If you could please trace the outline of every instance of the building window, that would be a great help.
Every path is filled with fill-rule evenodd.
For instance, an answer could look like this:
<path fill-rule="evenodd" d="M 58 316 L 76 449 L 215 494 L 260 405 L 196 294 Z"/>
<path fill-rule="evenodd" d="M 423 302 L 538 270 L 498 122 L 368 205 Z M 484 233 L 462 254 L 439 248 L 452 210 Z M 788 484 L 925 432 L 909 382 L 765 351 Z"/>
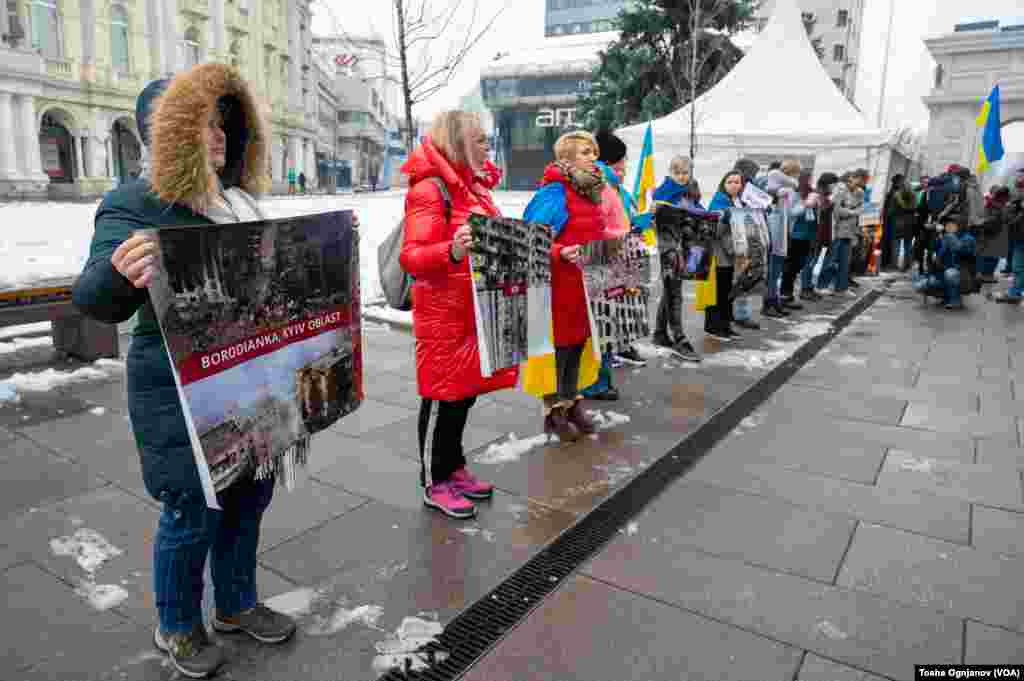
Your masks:
<path fill-rule="evenodd" d="M 128 13 L 122 5 L 113 5 L 111 11 L 111 33 L 112 67 L 117 74 L 126 74 L 130 72 L 129 25 Z"/>
<path fill-rule="evenodd" d="M 56 59 L 63 58 L 63 40 L 62 21 L 56 0 L 31 0 L 31 27 L 32 47 L 47 58 Z"/>
<path fill-rule="evenodd" d="M 833 61 L 838 62 L 843 62 L 845 58 L 845 49 L 844 45 L 836 44 L 833 48 Z"/>
<path fill-rule="evenodd" d="M 844 28 L 848 25 L 849 21 L 849 11 L 845 9 L 840 9 L 837 13 L 837 17 L 836 26 L 840 28 Z"/>
<path fill-rule="evenodd" d="M 944 76 L 944 70 L 942 64 L 937 64 L 935 68 L 934 76 L 935 88 L 937 89 L 942 88 L 943 84 Z"/>
<path fill-rule="evenodd" d="M 199 64 L 201 60 L 201 48 L 198 29 L 193 26 L 186 30 L 183 43 L 184 47 L 185 67 L 190 68 Z"/>

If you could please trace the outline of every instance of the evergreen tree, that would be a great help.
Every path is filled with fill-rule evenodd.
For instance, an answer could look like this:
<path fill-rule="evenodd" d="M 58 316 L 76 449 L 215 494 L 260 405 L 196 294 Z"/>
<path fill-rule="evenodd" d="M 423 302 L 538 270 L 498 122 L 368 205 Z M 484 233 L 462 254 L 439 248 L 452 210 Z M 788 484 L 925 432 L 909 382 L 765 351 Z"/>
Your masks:
<path fill-rule="evenodd" d="M 743 57 L 743 52 L 731 42 L 731 36 L 749 27 L 758 4 L 758 0 L 633 0 L 620 14 L 618 18 L 619 39 L 600 54 L 600 64 L 593 75 L 591 92 L 580 101 L 580 113 L 588 128 L 615 127 L 641 122 L 668 114 L 689 102 L 691 97 L 690 73 L 693 60 L 693 15 L 699 4 L 696 65 L 696 93 L 698 97 L 717 83 Z"/>

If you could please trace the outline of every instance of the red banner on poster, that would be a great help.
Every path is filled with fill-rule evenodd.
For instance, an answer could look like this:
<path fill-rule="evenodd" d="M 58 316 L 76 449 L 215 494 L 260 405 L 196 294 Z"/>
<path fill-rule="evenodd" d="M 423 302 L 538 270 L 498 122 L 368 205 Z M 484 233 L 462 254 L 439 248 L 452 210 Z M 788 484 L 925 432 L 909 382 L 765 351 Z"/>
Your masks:
<path fill-rule="evenodd" d="M 350 308 L 339 307 L 334 310 L 270 330 L 258 336 L 251 337 L 202 353 L 193 354 L 180 363 L 179 368 L 182 385 L 184 386 L 220 373 L 258 357 L 272 353 L 288 345 L 308 339 L 330 331 L 347 327 L 352 321 Z"/>

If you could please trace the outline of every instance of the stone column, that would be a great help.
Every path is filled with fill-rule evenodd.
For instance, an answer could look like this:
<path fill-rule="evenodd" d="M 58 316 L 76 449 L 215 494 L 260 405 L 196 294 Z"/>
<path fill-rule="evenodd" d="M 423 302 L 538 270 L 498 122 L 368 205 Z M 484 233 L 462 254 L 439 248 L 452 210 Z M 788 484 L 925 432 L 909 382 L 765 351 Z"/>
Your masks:
<path fill-rule="evenodd" d="M 163 42 L 164 56 L 163 73 L 171 76 L 183 67 L 182 43 L 184 36 L 184 29 L 178 26 L 178 17 L 177 0 L 154 0 L 163 4 L 163 19 L 162 32 L 160 38 Z"/>
<path fill-rule="evenodd" d="M 288 108 L 293 111 L 299 109 L 301 93 L 300 68 L 303 58 L 301 53 L 302 45 L 300 41 L 298 0 L 286 0 L 287 14 L 287 22 L 290 58 L 288 72 Z"/>
<path fill-rule="evenodd" d="M 209 4 L 211 20 L 211 42 L 210 47 L 214 54 L 216 59 L 225 59 L 227 54 L 226 39 L 225 14 L 224 0 L 209 0 Z"/>
<path fill-rule="evenodd" d="M 13 100 L 12 95 L 7 92 L 0 92 L 0 130 L 8 131 L 8 134 L 0 134 L 0 177 L 15 177 L 18 173 L 16 140 L 13 110 L 12 108 Z"/>
<path fill-rule="evenodd" d="M 24 165 L 22 169 L 26 177 L 49 180 L 47 175 L 43 174 L 39 141 L 39 132 L 36 122 L 33 97 L 29 95 L 22 95 L 17 103 L 18 113 L 20 115 L 22 132 L 20 160 Z"/>
<path fill-rule="evenodd" d="M 84 139 L 84 135 L 80 134 L 72 136 L 73 143 L 75 154 L 75 163 L 76 181 L 86 178 L 84 160 L 84 154 L 85 146 L 83 141 Z"/>
<path fill-rule="evenodd" d="M 150 73 L 148 74 L 151 79 L 156 79 L 164 76 L 163 63 L 164 59 L 163 28 L 162 1 L 158 0 L 148 0 L 145 4 L 146 29 L 145 33 L 149 49 L 150 63 Z"/>
<path fill-rule="evenodd" d="M 96 36 L 97 28 L 96 23 L 95 0 L 80 0 L 81 38 L 82 42 L 81 67 L 82 78 L 87 81 L 94 81 L 96 76 L 95 69 Z"/>

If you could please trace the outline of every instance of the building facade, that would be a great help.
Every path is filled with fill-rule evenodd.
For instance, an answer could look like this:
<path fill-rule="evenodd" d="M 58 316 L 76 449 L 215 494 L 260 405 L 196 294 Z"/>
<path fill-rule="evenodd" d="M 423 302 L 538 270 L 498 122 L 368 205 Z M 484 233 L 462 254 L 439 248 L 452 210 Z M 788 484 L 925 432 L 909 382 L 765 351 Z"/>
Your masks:
<path fill-rule="evenodd" d="M 533 190 L 546 164 L 551 161 L 554 143 L 563 132 L 577 127 L 577 100 L 590 91 L 592 74 L 599 63 L 598 53 L 614 39 L 614 35 L 606 34 L 545 40 L 541 45 L 504 56 L 488 65 L 481 74 L 482 100 L 492 114 L 495 161 L 504 171 L 504 188 L 516 190 Z"/>
<path fill-rule="evenodd" d="M 584 34 L 606 32 L 614 30 L 614 22 L 619 13 L 626 6 L 626 0 L 545 0 L 545 36 L 554 36 Z"/>
<path fill-rule="evenodd" d="M 394 139 L 400 139 L 404 120 L 404 111 L 396 75 L 389 64 L 385 40 L 375 37 L 346 36 L 318 36 L 313 39 L 314 51 L 319 62 L 332 73 L 332 87 L 338 101 L 337 122 L 337 161 L 334 172 L 340 188 L 382 188 L 391 185 L 392 156 L 404 155 L 404 147 L 395 148 Z"/>
<path fill-rule="evenodd" d="M 835 84 L 852 103 L 855 99 L 864 9 L 864 0 L 797 0 L 812 41 L 822 52 L 822 63 Z M 758 11 L 757 24 L 759 29 L 766 25 L 774 9 L 775 0 L 765 0 Z"/>
<path fill-rule="evenodd" d="M 152 80 L 171 76 L 200 62 L 234 63 L 264 101 L 271 126 L 272 175 L 276 189 L 284 188 L 289 168 L 312 176 L 317 146 L 316 86 L 311 68 L 310 0 L 5 0 L 6 8 L 0 15 L 0 129 L 15 133 L 0 137 L 0 197 L 39 197 L 68 198 L 96 196 L 139 172 L 144 153 L 134 117 L 136 95 Z"/>
<path fill-rule="evenodd" d="M 929 110 L 929 126 L 926 156 L 926 171 L 935 174 L 953 162 L 976 169 L 980 134 L 975 122 L 983 102 L 997 83 L 1000 87 L 1001 121 L 1005 132 L 1011 125 L 1018 131 L 1024 124 L 1024 26 L 1015 24 L 1001 26 L 999 20 L 958 25 L 952 34 L 925 40 L 925 45 L 936 62 L 932 92 L 923 100 Z M 1024 155 L 1024 149 L 1006 148 L 1007 155 L 1015 153 Z"/>

